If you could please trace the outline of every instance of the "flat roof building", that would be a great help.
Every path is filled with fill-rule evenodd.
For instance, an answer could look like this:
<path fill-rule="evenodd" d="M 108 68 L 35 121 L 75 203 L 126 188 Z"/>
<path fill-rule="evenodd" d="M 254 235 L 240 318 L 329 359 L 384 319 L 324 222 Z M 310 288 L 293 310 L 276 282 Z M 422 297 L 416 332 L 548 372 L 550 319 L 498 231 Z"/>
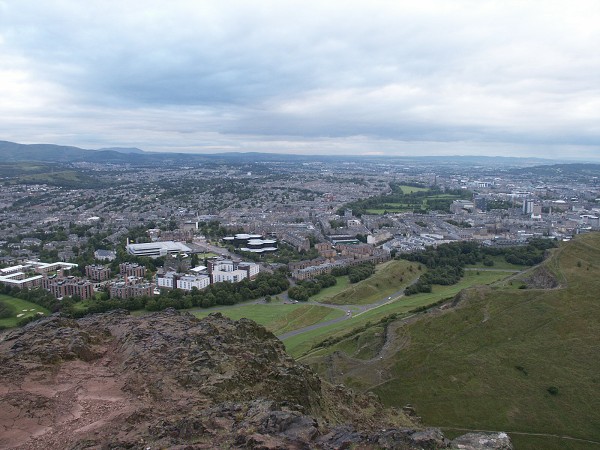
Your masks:
<path fill-rule="evenodd" d="M 165 256 L 168 254 L 187 253 L 191 253 L 192 249 L 186 245 L 180 242 L 168 241 L 160 242 L 134 244 L 128 244 L 126 247 L 126 251 L 130 254 L 136 256 L 144 256 L 154 258 Z"/>

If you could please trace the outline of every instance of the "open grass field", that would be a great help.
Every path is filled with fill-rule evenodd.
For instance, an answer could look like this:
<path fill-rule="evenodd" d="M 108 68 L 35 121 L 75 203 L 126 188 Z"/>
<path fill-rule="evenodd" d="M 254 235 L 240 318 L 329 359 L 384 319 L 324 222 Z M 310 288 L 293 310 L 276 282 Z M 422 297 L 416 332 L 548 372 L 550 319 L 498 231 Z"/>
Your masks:
<path fill-rule="evenodd" d="M 493 256 L 489 257 L 493 262 L 494 260 L 494 265 L 489 267 L 483 265 L 481 262 L 476 264 L 468 265 L 464 266 L 467 268 L 477 268 L 488 269 L 511 270 L 523 270 L 527 268 L 527 266 L 512 264 L 507 262 L 501 254 L 497 256 Z"/>
<path fill-rule="evenodd" d="M 453 296 L 462 290 L 471 286 L 488 284 L 504 278 L 509 274 L 502 272 L 496 272 L 488 271 L 484 272 L 468 271 L 460 282 L 451 286 L 433 286 L 432 293 L 424 293 L 398 299 L 363 313 L 356 314 L 352 319 L 340 322 L 289 338 L 284 340 L 287 352 L 296 358 L 309 354 L 313 346 L 327 338 L 343 335 L 354 329 L 364 326 L 367 322 L 374 323 L 391 314 L 406 314 L 413 309 L 432 304 L 442 299 Z"/>
<path fill-rule="evenodd" d="M 341 316 L 345 313 L 340 310 L 317 305 L 308 305 L 299 303 L 295 304 L 255 304 L 234 306 L 217 311 L 234 320 L 238 320 L 242 318 L 248 318 L 264 326 L 275 334 L 280 334 L 297 329 L 312 325 L 319 322 L 333 319 Z M 212 310 L 202 311 L 193 313 L 195 316 L 200 318 L 208 316 L 212 312 L 218 312 L 214 309 Z"/>
<path fill-rule="evenodd" d="M 14 311 L 14 315 L 11 317 L 0 319 L 0 327 L 9 328 L 16 327 L 19 320 L 27 317 L 38 316 L 38 311 L 47 316 L 50 312 L 46 309 L 36 304 L 10 296 L 0 294 L 0 301 L 13 307 Z M 21 318 L 16 316 L 21 315 Z"/>
<path fill-rule="evenodd" d="M 460 196 L 451 194 L 433 194 L 422 198 L 419 204 L 413 204 L 402 202 L 383 202 L 376 204 L 377 207 L 366 209 L 367 214 L 373 214 L 380 215 L 386 213 L 398 213 L 416 210 L 426 210 L 428 207 L 428 200 L 453 200 L 461 198 Z M 414 188 L 413 192 L 422 191 L 426 191 L 429 189 L 419 188 Z M 409 191 L 404 193 L 410 193 Z"/>
<path fill-rule="evenodd" d="M 597 293 L 600 289 L 600 233 L 581 236 L 557 250 L 546 266 L 565 282 L 559 289 L 480 289 L 465 291 L 465 299 L 458 307 L 436 314 L 427 314 L 399 327 L 404 343 L 402 348 L 380 362 L 371 362 L 361 378 L 353 385 L 375 391 L 388 406 L 399 406 L 412 403 L 426 425 L 438 426 L 444 429 L 473 429 L 507 431 L 514 439 L 517 449 L 565 449 L 600 448 L 596 443 L 560 439 L 561 435 L 600 443 L 600 356 L 600 311 Z M 313 339 L 303 335 L 307 343 L 285 341 L 292 353 L 299 354 Z M 356 349 L 346 342 L 337 348 L 356 354 Z M 372 322 L 378 313 L 377 309 L 368 313 Z M 392 310 L 394 303 L 378 308 Z M 365 339 L 359 338 L 362 346 L 369 346 Z M 491 272 L 480 272 L 480 278 Z"/>
<path fill-rule="evenodd" d="M 421 192 L 430 190 L 428 188 L 411 186 L 404 185 L 400 185 L 400 189 L 401 188 L 403 193 L 406 194 L 410 194 L 416 192 Z"/>
<path fill-rule="evenodd" d="M 421 273 L 416 269 L 418 264 L 402 260 L 393 260 L 377 266 L 375 273 L 369 278 L 354 284 L 348 284 L 346 288 L 333 295 L 319 301 L 326 303 L 340 305 L 362 305 L 374 303 L 405 288 L 410 283 Z"/>

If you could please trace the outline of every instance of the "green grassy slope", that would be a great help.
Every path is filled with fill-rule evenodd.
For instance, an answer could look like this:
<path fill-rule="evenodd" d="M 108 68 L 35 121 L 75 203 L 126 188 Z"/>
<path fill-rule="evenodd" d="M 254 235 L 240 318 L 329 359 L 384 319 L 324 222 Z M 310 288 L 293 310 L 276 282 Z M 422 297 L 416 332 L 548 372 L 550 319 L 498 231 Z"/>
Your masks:
<path fill-rule="evenodd" d="M 369 386 L 389 405 L 414 404 L 426 424 L 445 427 L 512 431 L 553 435 L 566 435 L 600 442 L 600 268 L 600 233 L 581 236 L 557 250 L 546 265 L 564 283 L 560 289 L 501 289 L 469 292 L 459 307 L 439 315 L 426 317 L 403 327 L 407 344 L 388 361 L 389 378 L 380 384 Z M 537 448 L 543 440 L 544 448 L 584 448 L 592 443 L 568 443 L 562 439 L 518 435 L 519 448 Z M 551 387 L 557 388 L 555 393 L 548 392 Z"/>
<path fill-rule="evenodd" d="M 316 300 L 324 303 L 340 305 L 358 305 L 371 304 L 397 292 L 403 289 L 419 275 L 423 273 L 417 270 L 419 264 L 403 260 L 393 260 L 377 266 L 375 273 L 370 277 L 355 284 L 351 284 L 345 287 L 341 292 L 325 297 L 321 297 Z"/>
<path fill-rule="evenodd" d="M 320 356 L 336 351 L 338 347 L 330 347 L 322 350 L 310 351 L 313 346 L 326 339 L 339 337 L 364 326 L 369 323 L 373 324 L 393 314 L 404 316 L 409 314 L 416 309 L 426 307 L 446 298 L 454 296 L 462 289 L 476 285 L 488 284 L 505 278 L 508 274 L 504 272 L 486 271 L 479 272 L 473 271 L 467 271 L 461 281 L 455 285 L 445 286 L 434 285 L 431 293 L 423 293 L 405 297 L 400 297 L 371 310 L 353 315 L 351 320 L 340 322 L 295 336 L 285 339 L 284 343 L 289 354 L 297 358 L 301 358 L 301 362 L 310 363 L 310 359 L 304 360 L 305 356 L 315 353 Z"/>

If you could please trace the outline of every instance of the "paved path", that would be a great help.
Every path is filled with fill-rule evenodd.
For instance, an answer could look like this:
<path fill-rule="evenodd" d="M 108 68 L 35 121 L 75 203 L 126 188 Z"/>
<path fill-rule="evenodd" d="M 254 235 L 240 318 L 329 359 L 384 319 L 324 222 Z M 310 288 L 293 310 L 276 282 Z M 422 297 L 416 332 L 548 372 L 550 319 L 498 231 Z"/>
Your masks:
<path fill-rule="evenodd" d="M 385 297 L 378 301 L 367 305 L 337 305 L 310 301 L 305 303 L 333 308 L 340 309 L 351 313 L 344 316 L 324 322 L 320 322 L 309 326 L 288 332 L 277 336 L 281 340 L 294 336 L 308 332 L 340 322 L 345 320 L 349 320 L 366 312 L 387 304 L 391 303 L 403 297 L 404 297 L 404 291 L 406 287 L 405 287 L 386 297 Z M 415 284 L 420 279 L 417 276 L 409 285 Z M 359 310 L 358 313 L 351 312 Z"/>
<path fill-rule="evenodd" d="M 348 313 L 344 316 L 324 322 L 320 322 L 306 327 L 291 331 L 277 336 L 281 340 L 331 325 L 345 320 L 349 320 L 360 315 L 384 305 L 391 303 L 403 297 L 404 288 L 388 297 L 386 297 L 379 301 L 368 305 L 338 305 L 313 302 L 307 302 L 308 304 L 312 304 L 322 306 L 344 310 Z M 358 308 L 359 312 L 355 314 L 351 311 L 356 311 Z"/>

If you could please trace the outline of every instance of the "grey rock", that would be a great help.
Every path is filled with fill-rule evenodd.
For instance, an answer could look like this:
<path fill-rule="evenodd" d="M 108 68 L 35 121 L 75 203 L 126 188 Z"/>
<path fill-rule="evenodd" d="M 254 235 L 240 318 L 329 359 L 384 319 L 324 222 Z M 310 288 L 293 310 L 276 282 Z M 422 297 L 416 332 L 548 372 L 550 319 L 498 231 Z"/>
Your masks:
<path fill-rule="evenodd" d="M 452 448 L 464 450 L 487 450 L 491 449 L 496 450 L 513 450 L 513 446 L 509 436 L 505 432 L 493 433 L 475 432 L 477 433 L 469 433 L 452 440 Z"/>

